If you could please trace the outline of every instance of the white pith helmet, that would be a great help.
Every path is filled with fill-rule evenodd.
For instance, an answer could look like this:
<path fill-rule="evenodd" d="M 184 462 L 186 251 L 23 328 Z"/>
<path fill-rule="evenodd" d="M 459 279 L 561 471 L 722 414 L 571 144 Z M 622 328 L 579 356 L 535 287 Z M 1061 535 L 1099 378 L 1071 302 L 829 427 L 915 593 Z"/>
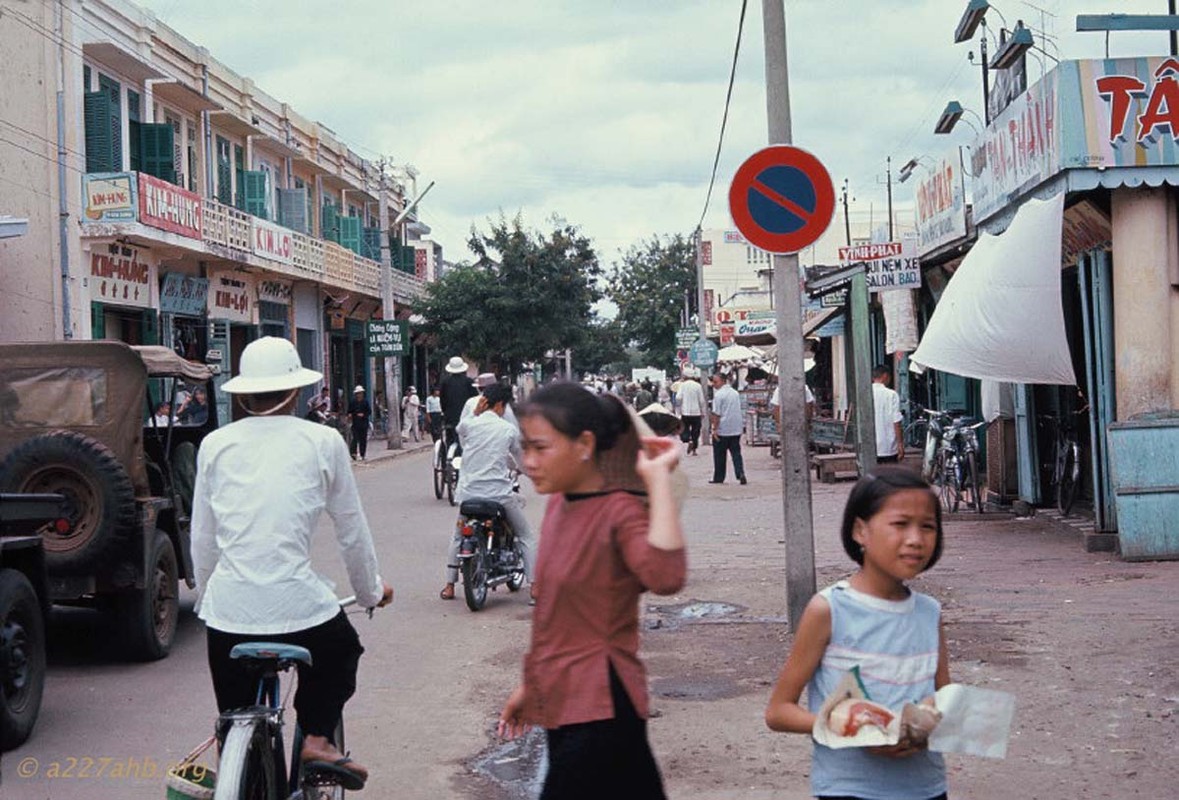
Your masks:
<path fill-rule="evenodd" d="M 275 337 L 263 337 L 252 342 L 242 351 L 238 375 L 225 383 L 220 389 L 231 394 L 256 394 L 296 389 L 313 384 L 323 379 L 322 373 L 304 368 L 294 344 L 286 339 Z"/>

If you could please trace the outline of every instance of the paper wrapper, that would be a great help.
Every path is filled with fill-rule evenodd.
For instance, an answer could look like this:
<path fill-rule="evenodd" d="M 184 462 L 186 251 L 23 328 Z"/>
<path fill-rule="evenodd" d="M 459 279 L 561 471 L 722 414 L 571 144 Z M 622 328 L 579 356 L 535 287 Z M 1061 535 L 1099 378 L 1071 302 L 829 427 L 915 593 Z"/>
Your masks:
<path fill-rule="evenodd" d="M 1004 759 L 1015 707 L 1015 698 L 1010 693 L 950 683 L 935 693 L 935 707 L 941 718 L 928 734 L 928 745 L 931 752 L 956 753 Z M 931 720 L 928 707 L 907 703 L 884 730 L 876 725 L 865 725 L 853 736 L 840 736 L 828 728 L 827 721 L 834 706 L 848 698 L 871 700 L 859 679 L 858 670 L 854 669 L 847 673 L 820 708 L 811 733 L 815 741 L 832 749 L 896 745 L 905 734 L 911 740 L 919 740 Z"/>

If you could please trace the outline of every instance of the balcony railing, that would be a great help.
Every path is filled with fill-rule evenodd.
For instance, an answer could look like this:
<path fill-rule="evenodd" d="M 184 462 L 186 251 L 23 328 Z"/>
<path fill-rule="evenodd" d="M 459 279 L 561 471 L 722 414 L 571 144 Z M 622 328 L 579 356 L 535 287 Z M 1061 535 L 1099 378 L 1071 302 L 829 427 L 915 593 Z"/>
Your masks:
<path fill-rule="evenodd" d="M 282 234 L 291 236 L 290 260 L 286 261 L 258 251 L 253 245 L 254 217 L 210 198 L 202 198 L 180 189 L 170 189 L 200 204 L 200 237 L 206 251 L 296 279 L 317 281 L 332 287 L 356 291 L 376 298 L 380 297 L 380 262 L 363 257 L 336 243 L 320 239 L 270 223 L 266 225 L 282 228 Z M 94 207 L 123 191 L 127 192 L 126 198 L 118 197 L 120 215 L 107 217 L 97 212 L 87 224 L 106 225 L 137 221 L 149 225 L 138 212 L 137 186 L 140 181 L 137 173 L 120 173 L 116 175 L 98 177 L 84 176 L 85 192 L 90 199 L 88 207 Z M 394 297 L 400 301 L 421 296 L 426 283 L 415 276 L 391 269 Z M 188 235 L 195 238 L 196 232 L 194 228 Z"/>

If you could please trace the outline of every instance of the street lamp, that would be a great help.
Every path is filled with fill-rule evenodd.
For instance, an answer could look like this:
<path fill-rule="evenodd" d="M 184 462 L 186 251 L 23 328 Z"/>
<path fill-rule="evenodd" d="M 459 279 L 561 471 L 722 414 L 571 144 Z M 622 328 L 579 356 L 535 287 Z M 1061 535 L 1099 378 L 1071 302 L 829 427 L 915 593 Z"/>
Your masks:
<path fill-rule="evenodd" d="M 980 24 L 985 24 L 984 19 L 986 13 L 990 6 L 988 0 L 970 0 L 956 28 L 954 42 L 961 43 L 972 38 Z"/>
<path fill-rule="evenodd" d="M 1033 46 L 1033 38 L 1030 30 L 1025 27 L 1021 21 L 1017 21 L 1017 27 L 1003 41 L 989 64 L 990 69 L 1007 69 L 1017 64 L 1020 58 L 1024 56 Z"/>
<path fill-rule="evenodd" d="M 902 166 L 899 172 L 898 182 L 903 183 L 909 179 L 921 161 L 928 161 L 932 164 L 932 159 L 923 155 L 912 158 Z"/>

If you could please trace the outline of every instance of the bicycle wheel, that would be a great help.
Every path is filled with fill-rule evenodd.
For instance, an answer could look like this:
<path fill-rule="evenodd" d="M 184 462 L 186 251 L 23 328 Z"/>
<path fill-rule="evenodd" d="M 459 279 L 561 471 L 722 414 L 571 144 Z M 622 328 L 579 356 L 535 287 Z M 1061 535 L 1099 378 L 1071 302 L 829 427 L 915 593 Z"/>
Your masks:
<path fill-rule="evenodd" d="M 274 740 L 266 720 L 261 717 L 235 719 L 228 732 L 220 755 L 214 800 L 279 800 L 278 778 L 275 766 L 275 755 L 272 749 Z"/>
<path fill-rule="evenodd" d="M 1060 475 L 1057 487 L 1057 507 L 1061 514 L 1067 516 L 1070 512 L 1077 496 L 1079 471 L 1074 450 L 1071 445 L 1066 445 L 1061 456 Z"/>
<path fill-rule="evenodd" d="M 905 429 L 904 432 L 904 441 L 907 448 L 924 448 L 926 443 L 928 428 L 928 419 L 923 418 L 913 420 Z"/>
<path fill-rule="evenodd" d="M 473 555 L 462 562 L 462 571 L 464 595 L 467 606 L 473 612 L 478 611 L 483 607 L 486 601 L 488 592 L 486 564 L 485 560 L 486 556 L 484 549 L 480 546 Z"/>
<path fill-rule="evenodd" d="M 435 445 L 432 465 L 433 467 L 433 488 L 436 499 L 442 499 L 445 486 L 445 453 L 443 444 L 440 439 Z"/>
<path fill-rule="evenodd" d="M 944 511 L 949 512 L 956 511 L 960 502 L 960 484 L 956 476 L 958 471 L 957 458 L 953 456 L 948 456 L 944 453 L 940 453 L 935 469 L 935 483 L 938 487 L 939 498 Z"/>
<path fill-rule="evenodd" d="M 458 478 L 457 471 L 452 464 L 448 463 L 445 468 L 445 479 L 447 500 L 451 506 L 455 506 L 455 490 Z"/>
<path fill-rule="evenodd" d="M 971 491 L 970 502 L 976 512 L 980 514 L 983 513 L 983 509 L 982 496 L 980 491 L 977 462 L 977 453 L 971 452 L 967 454 L 964 465 L 965 471 L 964 477 L 965 485 Z"/>

